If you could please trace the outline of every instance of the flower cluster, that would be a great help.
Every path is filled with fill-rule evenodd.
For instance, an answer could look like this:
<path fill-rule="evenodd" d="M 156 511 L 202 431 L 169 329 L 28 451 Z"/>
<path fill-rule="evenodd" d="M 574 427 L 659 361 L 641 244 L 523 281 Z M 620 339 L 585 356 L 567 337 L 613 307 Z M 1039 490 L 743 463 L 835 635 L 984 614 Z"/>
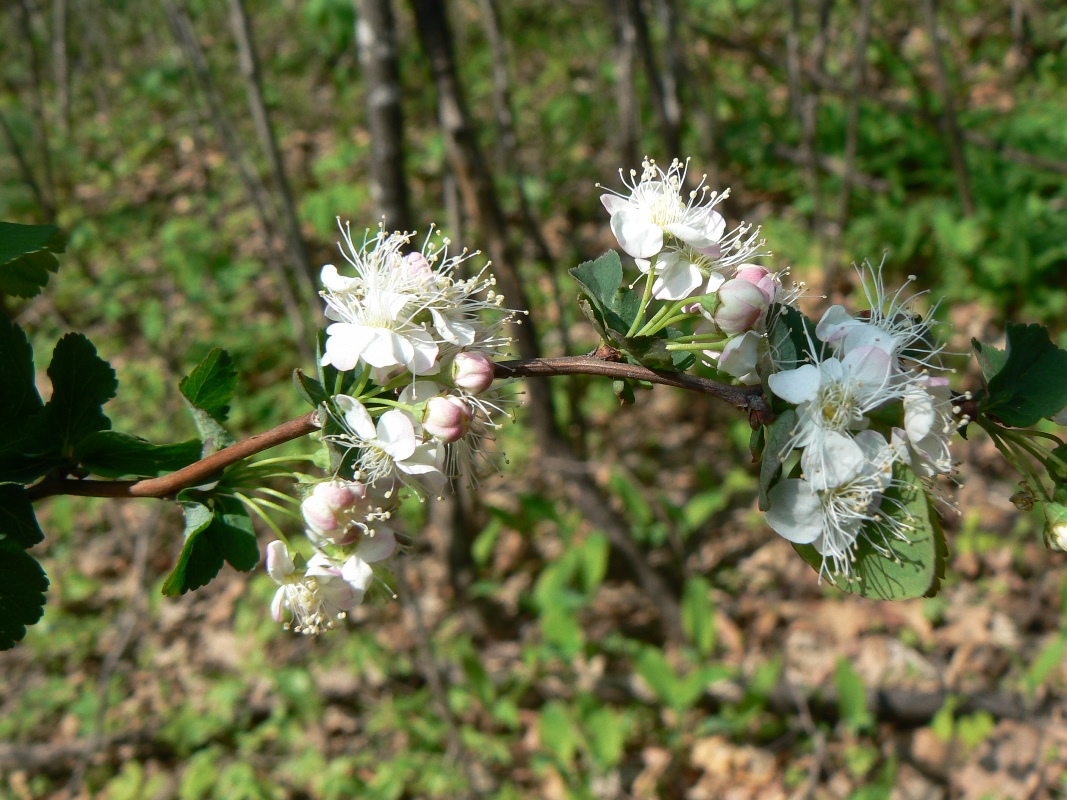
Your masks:
<path fill-rule="evenodd" d="M 389 557 L 397 545 L 394 532 L 385 524 L 405 487 L 420 497 L 441 494 L 449 480 L 475 481 L 492 461 L 491 442 L 510 401 L 494 383 L 493 357 L 502 354 L 510 342 L 503 330 L 514 314 L 503 308 L 503 297 L 494 291 L 495 279 L 483 268 L 472 277 L 461 277 L 460 270 L 473 254 L 448 255 L 449 240 L 430 234 L 419 251 L 406 252 L 413 234 L 380 232 L 357 248 L 346 225 L 342 252 L 355 274 L 344 274 L 331 264 L 321 270 L 327 318 L 331 318 L 320 363 L 337 371 L 337 386 L 318 410 L 323 421 L 323 438 L 334 466 L 334 478 L 316 485 L 301 506 L 308 537 L 317 551 L 301 570 L 282 542 L 271 543 L 267 569 L 280 585 L 272 607 L 276 620 L 291 614 L 294 629 L 316 634 L 360 602 L 374 577 L 370 565 Z"/>
<path fill-rule="evenodd" d="M 796 406 L 796 421 L 784 452 L 799 451 L 799 477 L 785 477 L 770 490 L 767 520 L 774 530 L 793 543 L 813 545 L 823 559 L 823 572 L 848 577 L 860 536 L 888 558 L 890 539 L 908 539 L 908 518 L 890 490 L 903 488 L 901 465 L 925 481 L 953 470 L 948 441 L 957 428 L 947 379 L 929 374 L 939 367 L 940 346 L 933 344 L 931 316 L 921 317 L 912 307 L 917 296 L 906 297 L 899 291 L 889 296 L 883 287 L 881 269 L 868 268 L 864 276 L 871 310 L 852 317 L 840 306 L 832 306 L 823 316 L 808 344 L 810 362 L 771 374 L 766 383 L 776 397 Z"/>
<path fill-rule="evenodd" d="M 600 198 L 610 215 L 610 226 L 624 252 L 633 257 L 646 282 L 642 313 L 653 298 L 666 304 L 645 323 L 632 329 L 629 335 L 654 335 L 671 323 L 675 325 L 689 316 L 703 323 L 694 333 L 668 347 L 698 353 L 710 365 L 745 384 L 759 383 L 760 366 L 771 366 L 766 334 L 771 308 L 793 303 L 798 292 L 784 292 L 780 275 L 754 262 L 771 254 L 765 251 L 759 228 L 742 223 L 728 232 L 724 216 L 715 208 L 730 195 L 729 188 L 720 193 L 710 190 L 703 175 L 694 189 L 685 189 L 689 163 L 675 160 L 665 172 L 653 159 L 644 160 L 641 173 L 631 169 L 628 178 L 620 172 L 628 194 L 609 191 Z"/>

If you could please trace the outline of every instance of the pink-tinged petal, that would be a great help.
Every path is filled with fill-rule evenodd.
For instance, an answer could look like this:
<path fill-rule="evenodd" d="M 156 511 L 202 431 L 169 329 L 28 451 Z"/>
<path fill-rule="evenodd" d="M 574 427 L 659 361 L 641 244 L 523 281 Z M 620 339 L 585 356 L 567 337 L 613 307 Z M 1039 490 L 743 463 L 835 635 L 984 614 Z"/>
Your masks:
<path fill-rule="evenodd" d="M 400 409 L 393 409 L 380 416 L 377 427 L 377 438 L 380 447 L 395 460 L 399 462 L 410 457 L 417 445 L 413 422 L 410 416 Z"/>
<path fill-rule="evenodd" d="M 332 324 L 327 328 L 326 357 L 331 365 L 341 371 L 347 371 L 352 369 L 356 366 L 369 342 L 373 339 L 374 333 L 373 329 L 349 323 L 340 322 Z"/>
<path fill-rule="evenodd" d="M 850 315 L 842 305 L 833 305 L 826 311 L 815 329 L 816 337 L 824 342 L 830 343 L 838 341 L 844 337 L 847 329 L 853 325 L 861 324 Z"/>
<path fill-rule="evenodd" d="M 266 565 L 268 573 L 276 582 L 283 583 L 287 577 L 295 571 L 295 565 L 289 554 L 286 545 L 277 539 L 268 544 L 267 548 Z"/>
<path fill-rule="evenodd" d="M 339 524 L 334 515 L 334 510 L 320 497 L 310 496 L 301 503 L 301 510 L 305 523 L 316 532 L 324 536 L 338 530 Z"/>
<path fill-rule="evenodd" d="M 663 230 L 649 220 L 647 215 L 631 207 L 626 207 L 612 215 L 610 224 L 611 228 L 623 250 L 635 258 L 651 258 L 663 249 Z"/>
<path fill-rule="evenodd" d="M 376 526 L 373 535 L 364 535 L 357 546 L 357 555 L 368 563 L 375 563 L 391 556 L 396 549 L 397 543 L 394 532 L 389 528 L 382 526 Z"/>
<path fill-rule="evenodd" d="M 861 346 L 850 351 L 841 361 L 841 365 L 863 391 L 866 396 L 876 393 L 888 384 L 893 365 L 893 360 L 889 353 L 878 347 Z"/>
<path fill-rule="evenodd" d="M 600 200 L 609 214 L 614 215 L 626 208 L 630 205 L 627 199 L 617 195 L 605 193 L 600 196 Z"/>
<path fill-rule="evenodd" d="M 863 347 L 880 349 L 889 354 L 893 354 L 897 347 L 897 339 L 879 327 L 868 323 L 857 323 L 845 329 L 843 338 L 844 350 L 849 351 Z"/>
<path fill-rule="evenodd" d="M 741 335 L 732 338 L 723 349 L 717 365 L 718 369 L 738 379 L 748 376 L 755 371 L 758 363 L 758 347 L 761 336 L 753 331 L 749 331 Z"/>
<path fill-rule="evenodd" d="M 766 514 L 767 523 L 781 536 L 791 542 L 799 544 L 805 544 L 813 542 L 821 535 L 824 521 L 824 512 L 820 499 L 807 481 L 795 479 L 784 479 L 772 488 L 768 496 L 770 507 Z"/>
<path fill-rule="evenodd" d="M 768 376 L 768 384 L 775 395 L 789 403 L 796 405 L 813 400 L 817 395 L 820 385 L 820 369 L 812 364 L 806 364 L 796 369 L 776 373 Z"/>
<path fill-rule="evenodd" d="M 281 585 L 275 593 L 271 603 L 271 614 L 275 622 L 281 623 L 284 619 L 284 613 L 285 587 Z"/>
<path fill-rule="evenodd" d="M 866 460 L 863 449 L 849 436 L 836 432 L 825 432 L 809 441 L 803 452 L 801 463 L 805 478 L 815 490 L 823 490 L 840 486 L 859 475 L 863 470 Z"/>
<path fill-rule="evenodd" d="M 341 569 L 341 576 L 345 583 L 362 599 L 362 595 L 370 585 L 373 580 L 373 571 L 365 559 L 358 555 L 354 555 L 347 559 Z"/>
<path fill-rule="evenodd" d="M 362 403 L 357 399 L 347 395 L 340 394 L 335 396 L 334 402 L 344 415 L 346 424 L 358 437 L 364 440 L 373 440 L 376 435 L 376 428 L 370 414 Z"/>

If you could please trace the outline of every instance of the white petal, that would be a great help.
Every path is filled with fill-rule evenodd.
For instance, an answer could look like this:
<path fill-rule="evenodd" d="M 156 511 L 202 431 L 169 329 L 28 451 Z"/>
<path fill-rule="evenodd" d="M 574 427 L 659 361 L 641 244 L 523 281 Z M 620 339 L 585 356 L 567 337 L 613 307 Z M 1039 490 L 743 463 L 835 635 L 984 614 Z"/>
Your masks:
<path fill-rule="evenodd" d="M 829 343 L 837 341 L 844 337 L 846 329 L 854 325 L 861 324 L 850 315 L 842 305 L 832 305 L 825 313 L 815 329 L 816 337 L 822 341 Z"/>
<path fill-rule="evenodd" d="M 890 354 L 894 354 L 898 344 L 898 339 L 878 326 L 866 323 L 858 323 L 848 327 L 844 332 L 843 345 L 846 352 L 860 347 L 877 348 Z"/>
<path fill-rule="evenodd" d="M 349 587 L 362 596 L 373 580 L 373 572 L 366 560 L 358 555 L 354 555 L 347 559 L 341 569 L 341 577 Z"/>
<path fill-rule="evenodd" d="M 690 296 L 703 282 L 703 276 L 699 269 L 687 259 L 678 258 L 665 269 L 653 283 L 653 296 L 658 299 L 673 300 L 683 299 Z"/>
<path fill-rule="evenodd" d="M 412 405 L 426 401 L 432 397 L 444 393 L 444 387 L 433 381 L 415 381 L 404 388 L 397 401 L 404 405 Z"/>
<path fill-rule="evenodd" d="M 722 352 L 717 367 L 722 371 L 735 377 L 740 378 L 747 375 L 755 370 L 758 362 L 758 347 L 761 336 L 753 331 L 748 331 L 743 334 L 734 337 L 727 343 Z"/>
<path fill-rule="evenodd" d="M 439 351 L 438 345 L 434 342 L 430 334 L 423 330 L 417 330 L 409 333 L 406 338 L 412 349 L 412 353 L 409 359 L 404 362 L 415 375 L 426 375 L 436 372 L 438 366 L 436 362 Z"/>
<path fill-rule="evenodd" d="M 610 215 L 614 215 L 625 208 L 629 207 L 629 201 L 625 198 L 612 194 L 605 193 L 600 196 L 600 200 Z"/>
<path fill-rule="evenodd" d="M 364 326 L 341 322 L 330 325 L 327 329 L 326 356 L 330 364 L 340 371 L 345 371 L 353 369 L 361 358 L 365 348 L 374 336 L 374 330 Z"/>
<path fill-rule="evenodd" d="M 413 422 L 410 416 L 400 409 L 393 409 L 380 416 L 377 427 L 377 437 L 379 446 L 396 461 L 401 461 L 410 457 L 416 447 L 416 441 Z"/>
<path fill-rule="evenodd" d="M 822 534 L 824 515 L 821 501 L 811 486 L 805 480 L 791 479 L 784 479 L 774 486 L 769 493 L 770 508 L 766 514 L 767 523 L 780 535 L 789 541 L 799 544 L 811 543 Z"/>
<path fill-rule="evenodd" d="M 849 436 L 835 431 L 820 431 L 818 435 L 811 438 L 804 450 L 801 461 L 805 479 L 817 490 L 823 490 L 840 486 L 860 474 L 863 470 L 866 460 L 863 449 Z"/>
<path fill-rule="evenodd" d="M 336 404 L 344 415 L 347 426 L 360 438 L 368 441 L 374 439 L 376 434 L 375 424 L 365 406 L 357 399 L 347 395 L 339 394 L 334 399 Z"/>
<path fill-rule="evenodd" d="M 266 566 L 269 575 L 278 583 L 283 583 L 287 577 L 295 571 L 295 566 L 289 554 L 286 545 L 282 542 L 277 540 L 271 542 L 267 545 Z"/>
<path fill-rule="evenodd" d="M 937 420 L 933 398 L 926 391 L 917 388 L 907 392 L 903 398 L 904 416 L 904 428 L 909 439 L 913 442 L 917 442 L 930 434 Z"/>
<path fill-rule="evenodd" d="M 413 354 L 413 349 L 410 343 L 402 336 L 394 331 L 382 328 L 370 329 L 373 333 L 360 358 L 373 367 L 385 367 L 401 364 L 406 364 Z"/>
<path fill-rule="evenodd" d="M 804 364 L 796 369 L 779 372 L 768 376 L 768 384 L 775 395 L 789 403 L 798 404 L 813 400 L 817 395 L 820 385 L 820 368 L 812 364 Z"/>
<path fill-rule="evenodd" d="M 716 272 L 712 272 L 709 276 L 707 284 L 705 288 L 705 294 L 710 294 L 715 292 L 726 282 L 726 278 L 720 273 Z"/>
<path fill-rule="evenodd" d="M 342 292 L 359 283 L 359 279 L 340 276 L 336 267 L 331 264 L 326 264 L 322 269 L 320 275 L 320 280 L 327 290 L 334 292 Z"/>
<path fill-rule="evenodd" d="M 397 543 L 393 530 L 383 526 L 374 527 L 374 536 L 364 534 L 357 547 L 357 553 L 360 558 L 369 563 L 374 563 L 386 559 L 396 550 Z"/>
<path fill-rule="evenodd" d="M 861 389 L 861 394 L 867 398 L 878 393 L 888 385 L 893 364 L 893 360 L 888 352 L 878 347 L 860 346 L 850 351 L 841 362 L 842 367 L 851 374 L 852 378 Z"/>
<path fill-rule="evenodd" d="M 431 309 L 431 314 L 436 330 L 445 341 L 461 346 L 467 346 L 475 342 L 475 327 L 469 323 L 450 319 L 436 309 Z"/>
<path fill-rule="evenodd" d="M 611 228 L 623 250 L 635 258 L 650 258 L 660 252 L 663 246 L 663 229 L 652 223 L 646 214 L 634 208 L 627 206 L 612 215 L 610 223 Z"/>
<path fill-rule="evenodd" d="M 285 587 L 280 585 L 277 591 L 276 591 L 271 603 L 271 614 L 273 619 L 277 622 L 282 622 L 284 618 L 284 611 Z"/>

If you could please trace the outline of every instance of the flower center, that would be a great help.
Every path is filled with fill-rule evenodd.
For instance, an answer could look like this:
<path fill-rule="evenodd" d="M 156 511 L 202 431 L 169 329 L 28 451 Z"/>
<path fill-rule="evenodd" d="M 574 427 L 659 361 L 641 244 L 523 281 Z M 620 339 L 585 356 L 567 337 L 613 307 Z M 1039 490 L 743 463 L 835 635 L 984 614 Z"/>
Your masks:
<path fill-rule="evenodd" d="M 823 428 L 835 431 L 845 430 L 851 423 L 861 418 L 862 414 L 858 406 L 857 398 L 851 385 L 845 382 L 835 381 L 821 387 L 817 396 L 812 405 L 812 416 L 818 425 Z"/>

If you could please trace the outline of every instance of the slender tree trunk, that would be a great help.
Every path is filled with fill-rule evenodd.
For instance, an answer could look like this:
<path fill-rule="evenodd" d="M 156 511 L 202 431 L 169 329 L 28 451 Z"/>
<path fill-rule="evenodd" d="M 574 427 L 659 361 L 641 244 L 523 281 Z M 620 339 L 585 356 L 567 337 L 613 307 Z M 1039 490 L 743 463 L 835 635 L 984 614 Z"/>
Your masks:
<path fill-rule="evenodd" d="M 655 0 L 655 12 L 665 31 L 665 64 L 662 74 L 663 96 L 663 112 L 666 126 L 672 130 L 679 157 L 683 155 L 681 150 L 683 102 L 681 91 L 686 79 L 686 65 L 679 35 L 679 12 L 675 0 Z"/>
<path fill-rule="evenodd" d="M 943 107 L 939 120 L 949 154 L 951 164 L 956 177 L 963 216 L 972 216 L 974 212 L 974 202 L 970 184 L 970 179 L 964 152 L 963 139 L 956 115 L 955 102 L 949 72 L 942 53 L 935 0 L 922 0 L 922 6 L 935 69 L 935 75 Z"/>
<path fill-rule="evenodd" d="M 308 255 L 288 178 L 263 96 L 261 72 L 253 38 L 251 23 L 242 0 L 230 0 L 230 23 L 238 50 L 240 68 L 244 77 L 249 110 L 261 145 L 268 159 L 272 177 L 280 199 L 281 213 L 281 225 L 295 276 L 312 314 L 318 310 L 316 286 L 317 274 Z"/>
<path fill-rule="evenodd" d="M 377 211 L 387 230 L 409 230 L 414 227 L 411 216 L 407 178 L 404 163 L 404 130 L 402 106 L 402 88 L 398 63 L 396 26 L 391 0 L 356 0 L 356 16 L 355 35 L 359 60 L 363 72 L 366 97 L 366 115 L 372 150 L 369 168 L 372 195 Z"/>
<path fill-rule="evenodd" d="M 48 208 L 52 209 L 52 217 L 56 206 L 56 188 L 51 159 L 51 151 L 48 134 L 49 126 L 45 117 L 43 86 L 44 78 L 35 35 L 33 29 L 33 17 L 35 10 L 28 0 L 18 0 L 18 20 L 29 55 L 29 61 L 32 84 L 30 106 L 33 115 L 36 141 L 41 160 L 43 179 L 40 185 L 43 193 L 48 199 Z"/>
<path fill-rule="evenodd" d="M 171 29 L 185 55 L 196 83 L 207 104 L 213 125 L 230 162 L 234 166 L 260 221 L 266 241 L 267 260 L 277 278 L 280 297 L 292 325 L 297 346 L 304 358 L 314 357 L 308 345 L 309 335 L 293 270 L 287 268 L 284 260 L 279 258 L 272 241 L 277 225 L 275 214 L 268 192 L 259 177 L 247 164 L 242 146 L 211 78 L 207 63 L 188 18 L 183 9 L 174 0 L 161 0 Z"/>
<path fill-rule="evenodd" d="M 69 9 L 68 0 L 53 0 L 52 58 L 60 127 L 65 137 L 69 139 L 71 126 L 71 88 L 67 28 Z"/>
<path fill-rule="evenodd" d="M 668 163 L 674 158 L 682 158 L 680 139 L 680 120 L 676 93 L 673 98 L 675 104 L 673 109 L 669 107 L 664 75 L 659 69 L 654 52 L 646 15 L 639 0 L 623 0 L 625 12 L 630 18 L 635 37 L 635 45 L 643 63 L 648 82 L 650 99 L 661 130 L 666 156 L 663 160 Z"/>
<path fill-rule="evenodd" d="M 31 191 L 47 222 L 54 223 L 55 219 L 55 209 L 37 181 L 32 168 L 27 159 L 25 154 L 2 112 L 0 112 L 0 129 L 9 149 L 17 164 L 23 179 Z"/>
<path fill-rule="evenodd" d="M 465 203 L 468 216 L 473 219 L 494 263 L 500 287 L 513 307 L 529 308 L 515 265 L 515 254 L 507 239 L 504 216 L 484 158 L 479 147 L 457 76 L 451 32 L 443 0 L 410 0 L 421 44 L 429 60 L 438 97 L 438 117 L 445 136 L 448 157 Z M 648 565 L 646 557 L 632 542 L 628 528 L 611 512 L 608 500 L 588 474 L 584 464 L 575 459 L 570 445 L 559 434 L 552 411 L 551 397 L 546 386 L 536 381 L 527 383 L 526 394 L 530 425 L 536 433 L 544 457 L 570 466 L 566 488 L 576 506 L 598 527 L 605 531 L 616 550 L 623 555 L 649 598 L 659 611 L 667 638 L 677 641 L 683 636 L 676 594 L 660 575 Z M 528 317 L 515 331 L 519 353 L 538 353 L 539 346 L 535 328 Z"/>
<path fill-rule="evenodd" d="M 637 34 L 633 24 L 632 16 L 628 13 L 626 1 L 606 0 L 608 12 L 613 26 L 615 42 L 613 57 L 613 64 L 615 76 L 615 92 L 619 123 L 618 130 L 618 148 L 621 162 L 637 168 L 641 157 L 639 150 L 640 127 L 639 108 L 634 74 Z"/>

